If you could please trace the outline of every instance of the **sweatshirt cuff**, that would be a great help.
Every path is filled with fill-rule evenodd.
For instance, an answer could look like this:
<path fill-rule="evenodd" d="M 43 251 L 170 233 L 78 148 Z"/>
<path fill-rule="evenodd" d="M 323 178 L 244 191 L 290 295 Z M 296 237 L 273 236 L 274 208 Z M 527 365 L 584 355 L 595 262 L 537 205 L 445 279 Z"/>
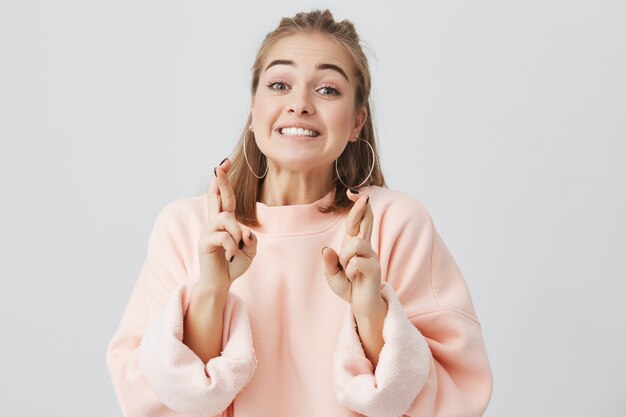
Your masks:
<path fill-rule="evenodd" d="M 257 361 L 252 343 L 252 336 L 245 304 L 238 296 L 230 292 L 224 310 L 222 349 L 221 355 L 210 360 L 205 364 L 183 341 L 184 317 L 189 307 L 192 283 L 179 285 L 165 305 L 159 316 L 148 326 L 140 344 L 139 359 L 139 367 L 149 385 L 161 402 L 175 411 L 193 417 L 221 414 L 251 379 L 256 368 Z"/>
<path fill-rule="evenodd" d="M 356 324 L 352 309 L 348 308 L 339 337 L 334 356 L 333 377 L 337 398 L 340 403 L 354 411 L 368 416 L 385 417 L 398 417 L 407 411 L 425 384 L 429 373 L 432 357 L 427 341 L 415 326 L 411 323 L 391 286 L 384 281 L 381 291 L 381 295 L 389 305 L 382 329 L 384 342 L 375 372 L 371 362 L 366 356 L 356 329 Z"/>

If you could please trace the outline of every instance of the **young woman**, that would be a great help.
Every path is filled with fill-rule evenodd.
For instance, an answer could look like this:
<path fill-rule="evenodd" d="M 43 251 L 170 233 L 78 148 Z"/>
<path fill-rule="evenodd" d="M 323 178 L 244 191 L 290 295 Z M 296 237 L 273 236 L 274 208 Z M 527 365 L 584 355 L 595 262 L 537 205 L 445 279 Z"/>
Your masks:
<path fill-rule="evenodd" d="M 233 156 L 220 162 L 207 194 L 172 201 L 158 214 L 149 242 L 146 259 L 119 327 L 107 349 L 107 362 L 124 416 L 390 416 L 482 416 L 491 395 L 492 377 L 479 323 L 464 278 L 437 231 L 426 208 L 411 195 L 387 188 L 379 165 L 369 102 L 370 72 L 356 32 L 350 21 L 335 22 L 330 12 L 317 10 L 284 19 L 264 40 L 253 66 L 250 115 Z"/>

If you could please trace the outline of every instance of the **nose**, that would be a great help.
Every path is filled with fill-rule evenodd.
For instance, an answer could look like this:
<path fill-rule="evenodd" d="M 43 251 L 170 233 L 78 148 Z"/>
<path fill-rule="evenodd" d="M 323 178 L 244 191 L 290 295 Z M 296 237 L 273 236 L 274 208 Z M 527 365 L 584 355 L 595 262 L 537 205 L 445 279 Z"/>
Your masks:
<path fill-rule="evenodd" d="M 302 91 L 298 93 L 292 94 L 292 100 L 288 107 L 288 112 L 291 114 L 295 114 L 299 115 L 302 114 L 306 114 L 310 115 L 315 112 L 313 104 L 309 95 L 307 91 Z"/>

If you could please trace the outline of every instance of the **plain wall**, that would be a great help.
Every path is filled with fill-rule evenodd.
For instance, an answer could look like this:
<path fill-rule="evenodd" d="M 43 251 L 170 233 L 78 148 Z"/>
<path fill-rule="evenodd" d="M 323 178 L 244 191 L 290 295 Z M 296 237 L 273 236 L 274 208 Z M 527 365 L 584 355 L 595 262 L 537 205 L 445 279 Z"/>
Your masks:
<path fill-rule="evenodd" d="M 483 330 L 494 374 L 494 394 L 487 417 L 570 416 L 624 416 L 626 377 L 625 274 L 626 240 L 626 143 L 626 2 L 605 0 L 573 1 L 306 2 L 280 1 L 218 3 L 205 1 L 58 1 L 1 1 L 0 6 L 0 270 L 2 274 L 0 388 L 3 416 L 121 416 L 105 363 L 105 349 L 118 324 L 145 256 L 147 240 L 156 215 L 168 201 L 197 194 L 210 179 L 212 168 L 231 152 L 248 115 L 250 68 L 263 37 L 284 17 L 316 7 L 329 7 L 336 18 L 353 20 L 367 48 L 373 77 L 372 99 L 382 162 L 390 187 L 411 193 L 425 204 L 468 282 Z"/>

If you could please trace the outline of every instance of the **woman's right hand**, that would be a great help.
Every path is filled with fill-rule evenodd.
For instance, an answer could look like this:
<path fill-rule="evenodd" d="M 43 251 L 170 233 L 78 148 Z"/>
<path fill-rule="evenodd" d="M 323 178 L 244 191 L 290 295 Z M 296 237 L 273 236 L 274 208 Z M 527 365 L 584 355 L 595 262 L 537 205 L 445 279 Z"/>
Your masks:
<path fill-rule="evenodd" d="M 233 163 L 227 158 L 214 171 L 215 175 L 209 189 L 208 212 L 208 220 L 201 233 L 198 244 L 200 275 L 197 283 L 204 291 L 218 295 L 226 295 L 233 281 L 240 276 L 247 270 L 256 254 L 257 246 L 257 239 L 250 229 L 242 228 L 236 220 L 234 212 L 236 204 L 235 195 L 228 179 L 227 174 Z"/>

